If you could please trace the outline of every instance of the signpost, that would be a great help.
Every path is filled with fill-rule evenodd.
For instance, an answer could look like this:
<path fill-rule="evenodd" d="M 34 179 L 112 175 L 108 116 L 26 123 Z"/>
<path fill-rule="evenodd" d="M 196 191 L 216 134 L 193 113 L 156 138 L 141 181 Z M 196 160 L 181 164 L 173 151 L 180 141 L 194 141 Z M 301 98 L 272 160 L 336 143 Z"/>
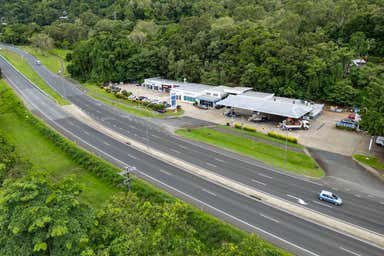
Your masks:
<path fill-rule="evenodd" d="M 177 105 L 177 99 L 176 92 L 172 92 L 171 90 L 170 95 L 170 101 L 171 109 L 176 109 Z"/>

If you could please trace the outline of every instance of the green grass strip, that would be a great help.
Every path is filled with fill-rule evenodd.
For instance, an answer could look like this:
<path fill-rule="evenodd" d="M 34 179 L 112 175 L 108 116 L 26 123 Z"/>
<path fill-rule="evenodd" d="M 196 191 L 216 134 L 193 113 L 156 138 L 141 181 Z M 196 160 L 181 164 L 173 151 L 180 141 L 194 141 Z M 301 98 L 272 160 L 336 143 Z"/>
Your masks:
<path fill-rule="evenodd" d="M 176 131 L 176 134 L 194 140 L 203 142 L 230 150 L 244 155 L 252 157 L 274 167 L 294 173 L 311 177 L 322 177 L 324 174 L 323 170 L 319 167 L 313 159 L 304 153 L 300 153 L 288 150 L 287 152 L 282 148 L 265 143 L 255 141 L 251 139 L 217 131 L 209 128 L 198 128 L 196 129 L 181 129 Z"/>
<path fill-rule="evenodd" d="M 110 183 L 105 178 L 106 174 L 111 173 L 119 177 L 117 173 L 120 169 L 93 155 L 78 147 L 72 142 L 58 134 L 30 113 L 4 81 L 0 79 L 0 98 L 5 104 L 0 104 L 0 129 L 9 141 L 17 146 L 17 151 L 26 157 L 37 167 L 50 173 L 53 178 L 60 179 L 67 175 L 76 175 L 77 180 L 83 184 L 83 199 L 97 206 L 102 204 L 106 200 L 114 193 L 119 190 L 124 190 L 121 187 L 117 188 Z M 192 206 L 188 206 L 188 217 L 187 222 L 196 230 L 200 240 L 205 242 L 208 247 L 217 248 L 221 246 L 223 242 L 239 243 L 249 234 L 216 218 Z M 155 203 L 172 203 L 180 200 L 166 192 L 142 180 L 134 178 L 132 181 L 132 191 L 138 195 L 142 199 Z M 269 251 L 271 255 L 288 256 L 292 254 L 290 254 L 260 239 L 258 242 L 261 251 Z M 92 169 L 98 170 L 101 174 L 105 171 L 105 175 L 97 175 Z M 79 158 L 83 163 L 78 165 Z"/>
<path fill-rule="evenodd" d="M 265 140 L 277 143 L 284 145 L 286 144 L 285 140 L 281 140 L 276 138 L 271 137 L 266 134 L 259 132 L 254 132 L 238 129 L 223 125 L 220 125 L 221 128 L 224 128 L 233 131 L 241 133 Z M 305 147 L 301 145 L 294 143 L 288 141 L 287 145 L 291 147 L 293 147 L 302 149 Z"/>
<path fill-rule="evenodd" d="M 69 102 L 62 97 L 47 84 L 43 81 L 40 77 L 32 68 L 25 59 L 16 53 L 3 49 L 0 50 L 0 55 L 1 55 L 8 61 L 17 69 L 42 90 L 56 100 L 57 103 L 61 105 L 66 105 L 70 104 Z"/>
<path fill-rule="evenodd" d="M 364 155 L 362 154 L 356 154 L 352 157 L 358 161 L 371 167 L 381 171 L 384 171 L 384 163 L 380 161 L 377 157 Z"/>

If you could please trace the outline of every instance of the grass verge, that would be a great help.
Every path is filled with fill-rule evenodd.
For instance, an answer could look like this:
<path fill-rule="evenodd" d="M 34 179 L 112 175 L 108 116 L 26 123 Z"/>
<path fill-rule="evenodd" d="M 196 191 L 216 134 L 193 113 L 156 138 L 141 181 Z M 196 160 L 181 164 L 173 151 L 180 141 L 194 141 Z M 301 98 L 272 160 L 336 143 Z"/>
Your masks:
<path fill-rule="evenodd" d="M 60 135 L 53 131 L 42 122 L 27 111 L 21 102 L 3 80 L 0 81 L 0 99 L 6 103 L 0 105 L 0 129 L 7 139 L 17 147 L 17 152 L 30 160 L 36 167 L 46 171 L 51 174 L 53 178 L 60 179 L 67 175 L 75 175 L 77 180 L 84 184 L 83 199 L 95 205 L 101 204 L 117 191 L 124 188 L 118 188 L 107 182 L 102 175 L 96 175 L 91 172 L 91 168 L 97 168 L 106 174 L 105 170 L 119 177 L 117 174 L 119 168 L 113 166 L 101 159 L 79 148 L 74 144 Z M 200 240 L 205 241 L 208 247 L 216 248 L 222 246 L 223 242 L 239 243 L 249 235 L 247 233 L 205 213 L 194 207 L 188 205 L 188 217 L 187 222 L 196 230 Z M 155 203 L 175 202 L 180 200 L 144 181 L 137 179 L 132 179 L 132 191 L 145 200 Z M 288 256 L 290 254 L 273 246 L 259 238 L 257 242 L 260 252 L 267 252 L 271 255 Z M 86 162 L 78 165 L 79 161 Z"/>
<path fill-rule="evenodd" d="M 35 84 L 42 90 L 56 100 L 57 104 L 64 105 L 71 104 L 67 101 L 62 97 L 47 84 L 43 81 L 40 77 L 32 68 L 28 63 L 26 60 L 16 53 L 3 49 L 0 50 L 0 55 L 1 55 L 30 80 Z"/>
<path fill-rule="evenodd" d="M 384 172 L 384 163 L 380 161 L 377 157 L 369 156 L 361 154 L 356 154 L 352 157 L 354 157 L 354 159 L 375 169 L 379 170 Z"/>
<path fill-rule="evenodd" d="M 249 131 L 238 129 L 223 125 L 218 126 L 222 128 L 223 128 L 240 133 L 242 133 L 248 135 L 265 140 L 285 145 L 286 142 L 280 139 L 275 138 L 271 137 L 266 134 L 259 132 L 256 131 L 256 132 Z M 299 148 L 302 149 L 305 147 L 301 145 L 294 143 L 288 141 L 287 145 L 291 147 Z"/>
<path fill-rule="evenodd" d="M 16 113 L 11 111 L 0 114 L 0 131 L 7 140 L 16 147 L 17 154 L 32 163 L 34 168 L 49 173 L 55 179 L 61 179 L 69 175 L 74 175 L 76 180 L 84 187 L 82 198 L 88 202 L 96 205 L 100 205 L 110 197 L 114 193 L 118 191 L 115 187 L 102 182 L 73 161 L 70 157 L 65 154 L 51 141 L 43 136 L 34 126 L 29 123 L 27 119 L 33 117 L 28 115 L 22 117 Z M 8 94 L 6 87 L 5 82 L 0 79 L 0 92 Z"/>
<path fill-rule="evenodd" d="M 278 147 L 265 143 L 255 141 L 251 139 L 217 131 L 209 128 L 198 128 L 196 129 L 181 129 L 176 131 L 176 134 L 191 139 L 227 149 L 248 156 L 252 157 L 272 166 L 298 174 L 310 177 L 322 177 L 324 174 L 323 170 L 319 167 L 313 159 L 304 153 L 300 153 L 288 150 L 287 155 L 283 148 Z"/>

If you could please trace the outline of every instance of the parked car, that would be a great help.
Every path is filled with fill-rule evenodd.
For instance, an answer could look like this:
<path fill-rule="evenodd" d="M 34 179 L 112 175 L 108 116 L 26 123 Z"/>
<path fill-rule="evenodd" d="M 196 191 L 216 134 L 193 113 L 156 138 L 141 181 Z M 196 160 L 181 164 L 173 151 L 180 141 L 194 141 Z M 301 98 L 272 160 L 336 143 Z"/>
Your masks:
<path fill-rule="evenodd" d="M 240 115 L 232 110 L 228 110 L 223 113 L 223 114 L 228 117 L 235 117 L 240 116 Z"/>
<path fill-rule="evenodd" d="M 348 128 L 352 130 L 357 130 L 358 128 L 358 123 L 351 119 L 345 118 L 347 119 L 344 119 L 340 121 L 336 122 L 336 127 L 343 127 Z"/>
<path fill-rule="evenodd" d="M 128 99 L 132 100 L 136 100 L 138 98 L 134 95 L 132 93 L 129 97 L 128 95 Z"/>
<path fill-rule="evenodd" d="M 323 190 L 322 190 L 319 195 L 319 199 L 323 201 L 329 202 L 335 205 L 337 205 L 339 206 L 343 204 L 343 202 L 341 198 L 333 193 L 329 191 Z"/>
<path fill-rule="evenodd" d="M 36 60 L 36 64 L 39 65 L 41 65 L 41 61 L 40 60 Z"/>
<path fill-rule="evenodd" d="M 215 109 L 220 109 L 226 107 L 223 105 L 215 105 Z"/>
<path fill-rule="evenodd" d="M 377 140 L 375 141 L 377 145 L 384 147 L 384 136 L 379 136 L 375 139 Z"/>
<path fill-rule="evenodd" d="M 144 99 L 148 99 L 148 98 L 144 96 L 140 96 L 137 98 L 139 101 L 143 101 Z"/>
<path fill-rule="evenodd" d="M 210 108 L 206 105 L 197 105 L 197 107 L 200 109 L 207 110 Z"/>
<path fill-rule="evenodd" d="M 157 109 L 155 110 L 159 113 L 165 113 L 168 112 L 164 109 Z"/>

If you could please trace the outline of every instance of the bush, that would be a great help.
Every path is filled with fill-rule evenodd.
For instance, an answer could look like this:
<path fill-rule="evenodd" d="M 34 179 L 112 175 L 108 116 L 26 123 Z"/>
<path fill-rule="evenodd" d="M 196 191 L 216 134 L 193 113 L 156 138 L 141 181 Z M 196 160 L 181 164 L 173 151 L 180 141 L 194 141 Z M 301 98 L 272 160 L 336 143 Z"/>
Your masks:
<path fill-rule="evenodd" d="M 133 94 L 130 92 L 125 91 L 127 90 L 122 90 L 121 93 L 123 95 L 126 97 L 128 97 Z"/>
<path fill-rule="evenodd" d="M 109 93 L 111 93 L 111 88 L 107 87 L 106 89 L 105 87 L 105 91 Z"/>
<path fill-rule="evenodd" d="M 242 125 L 240 124 L 235 123 L 234 126 L 234 127 L 238 129 L 242 129 Z"/>
<path fill-rule="evenodd" d="M 256 132 L 256 128 L 247 126 L 245 126 L 244 125 L 243 130 L 252 132 Z"/>
<path fill-rule="evenodd" d="M 288 136 L 281 134 L 273 132 L 268 132 L 268 136 L 282 140 L 288 140 L 289 142 L 297 144 L 298 142 L 297 138 L 290 136 Z"/>
<path fill-rule="evenodd" d="M 356 131 L 356 129 L 354 128 L 344 126 L 338 125 L 336 125 L 336 129 L 337 128 L 341 130 L 354 131 Z"/>

